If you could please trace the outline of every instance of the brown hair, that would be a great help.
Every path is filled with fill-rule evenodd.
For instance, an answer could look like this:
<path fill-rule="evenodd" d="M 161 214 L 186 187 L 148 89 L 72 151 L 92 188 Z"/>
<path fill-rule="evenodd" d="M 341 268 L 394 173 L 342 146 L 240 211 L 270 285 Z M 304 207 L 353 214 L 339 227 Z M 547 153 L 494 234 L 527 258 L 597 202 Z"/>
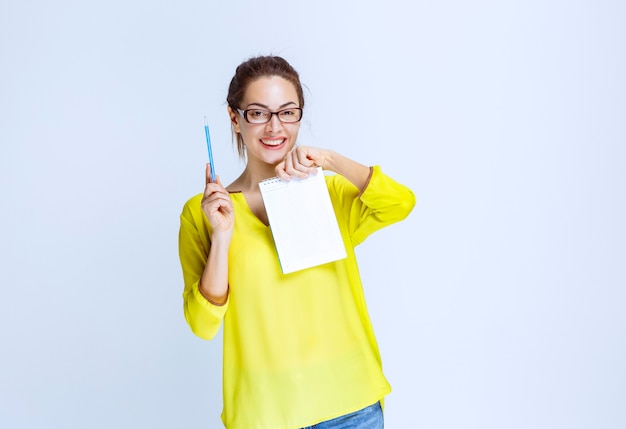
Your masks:
<path fill-rule="evenodd" d="M 229 107 L 235 112 L 240 108 L 240 104 L 249 85 L 254 81 L 262 77 L 273 76 L 278 76 L 292 83 L 296 90 L 300 108 L 304 108 L 304 99 L 302 85 L 297 72 L 283 57 L 271 56 L 263 56 L 253 57 L 240 64 L 236 69 L 235 74 L 230 83 L 226 100 Z M 237 140 L 237 150 L 241 158 L 245 157 L 244 143 L 241 134 L 237 133 L 233 130 L 233 138 Z"/>

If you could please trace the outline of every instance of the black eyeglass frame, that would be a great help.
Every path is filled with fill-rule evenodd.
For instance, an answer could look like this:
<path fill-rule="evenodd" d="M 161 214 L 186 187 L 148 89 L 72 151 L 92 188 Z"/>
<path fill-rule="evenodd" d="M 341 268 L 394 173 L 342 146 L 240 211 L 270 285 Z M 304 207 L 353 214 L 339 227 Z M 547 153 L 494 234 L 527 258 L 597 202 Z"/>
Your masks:
<path fill-rule="evenodd" d="M 249 123 L 253 125 L 259 125 L 269 123 L 274 115 L 276 115 L 281 123 L 297 123 L 301 121 L 303 114 L 303 109 L 298 107 L 292 107 L 288 108 L 282 109 L 278 111 L 270 111 L 266 109 L 256 108 L 243 110 L 238 108 L 236 109 L 241 116 Z M 251 122 L 248 118 L 248 112 L 256 110 L 261 110 L 270 113 L 270 116 L 267 121 L 263 122 Z M 300 116 L 297 121 L 288 122 L 281 120 L 280 113 L 287 110 L 300 110 Z"/>

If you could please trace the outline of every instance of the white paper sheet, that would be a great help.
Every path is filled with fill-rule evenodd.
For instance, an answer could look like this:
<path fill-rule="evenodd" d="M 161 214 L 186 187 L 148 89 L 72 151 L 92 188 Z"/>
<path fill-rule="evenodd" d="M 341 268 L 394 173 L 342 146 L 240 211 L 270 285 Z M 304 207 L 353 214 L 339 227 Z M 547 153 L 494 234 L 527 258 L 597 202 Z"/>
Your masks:
<path fill-rule="evenodd" d="M 281 267 L 284 274 L 293 272 L 342 259 L 347 256 L 330 198 L 322 169 L 318 167 L 318 173 L 305 179 L 293 179 L 287 182 L 276 178 L 267 179 L 259 183 Z"/>

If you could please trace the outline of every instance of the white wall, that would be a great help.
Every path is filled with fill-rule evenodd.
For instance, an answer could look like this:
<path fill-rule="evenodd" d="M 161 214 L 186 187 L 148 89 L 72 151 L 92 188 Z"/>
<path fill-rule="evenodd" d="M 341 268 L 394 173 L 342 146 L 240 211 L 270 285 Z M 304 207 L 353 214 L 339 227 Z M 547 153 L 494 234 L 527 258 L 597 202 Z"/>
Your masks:
<path fill-rule="evenodd" d="M 203 116 L 209 117 L 217 167 L 224 181 L 234 180 L 242 166 L 231 147 L 224 98 L 235 66 L 251 55 L 276 52 L 293 63 L 309 90 L 301 143 L 334 148 L 367 164 L 376 164 L 414 190 L 419 202 L 410 218 L 371 237 L 359 250 L 363 277 L 387 375 L 395 391 L 387 398 L 386 416 L 388 428 L 622 428 L 626 426 L 626 312 L 626 168 L 625 5 L 620 1 L 460 1 L 420 2 L 389 0 L 384 2 L 162 1 L 55 2 L 4 0 L 0 5 L 0 234 L 0 426 L 10 428 L 218 428 L 221 405 L 221 343 L 195 339 L 184 323 L 181 304 L 182 280 L 177 257 L 178 214 L 186 198 L 202 190 L 205 159 Z"/>

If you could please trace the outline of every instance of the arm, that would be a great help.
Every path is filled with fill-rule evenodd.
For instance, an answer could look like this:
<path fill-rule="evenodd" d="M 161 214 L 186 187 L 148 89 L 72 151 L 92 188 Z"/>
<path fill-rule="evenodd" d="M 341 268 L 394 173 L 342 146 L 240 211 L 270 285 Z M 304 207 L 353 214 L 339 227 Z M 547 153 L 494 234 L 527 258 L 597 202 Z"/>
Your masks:
<path fill-rule="evenodd" d="M 277 176 L 284 180 L 288 180 L 292 177 L 303 178 L 312 173 L 314 173 L 317 167 L 321 167 L 326 170 L 332 171 L 345 177 L 362 192 L 368 183 L 371 172 L 370 168 L 333 151 L 303 146 L 298 146 L 288 153 L 285 159 L 277 165 L 276 170 Z"/>
<path fill-rule="evenodd" d="M 415 194 L 407 187 L 397 182 L 382 172 L 380 166 L 373 166 L 371 170 L 371 174 L 365 189 L 358 193 L 357 189 L 353 188 L 351 184 L 340 176 L 335 176 L 329 185 L 334 190 L 330 194 L 343 201 L 338 205 L 342 208 L 345 218 L 349 221 L 350 234 L 354 245 L 359 244 L 372 233 L 389 225 L 403 220 L 410 214 L 416 203 Z"/>
<path fill-rule="evenodd" d="M 199 208 L 200 199 L 194 196 L 184 207 L 180 217 L 179 242 L 179 255 L 184 281 L 183 303 L 184 315 L 187 322 L 193 333 L 204 339 L 211 339 L 217 332 L 228 308 L 228 303 L 222 306 L 217 306 L 206 299 L 199 290 L 199 281 L 204 271 L 210 246 L 208 229 L 201 216 L 204 216 Z"/>
<path fill-rule="evenodd" d="M 211 182 L 211 174 L 209 165 L 207 163 L 206 174 L 206 185 L 201 205 L 203 211 L 213 228 L 213 233 L 206 263 L 198 285 L 199 291 L 207 300 L 216 305 L 224 305 L 228 296 L 228 253 L 234 225 L 234 216 L 232 202 L 228 193 L 222 185 L 218 177 L 215 182 Z"/>
<path fill-rule="evenodd" d="M 190 199 L 183 209 L 179 234 L 179 255 L 184 278 L 185 288 L 183 295 L 185 317 L 194 334 L 209 340 L 216 334 L 228 306 L 228 253 L 234 220 L 231 200 L 219 180 L 212 184 L 208 179 L 204 194 Z"/>
<path fill-rule="evenodd" d="M 361 243 L 368 235 L 377 230 L 406 218 L 415 205 L 415 196 L 411 190 L 382 173 L 379 167 L 367 167 L 333 151 L 300 146 L 289 152 L 283 161 L 276 166 L 276 174 L 285 181 L 293 177 L 303 178 L 312 173 L 319 166 L 339 174 L 329 183 L 329 191 L 332 187 L 331 197 L 336 201 L 336 205 L 348 223 L 351 237 L 354 245 Z"/>

